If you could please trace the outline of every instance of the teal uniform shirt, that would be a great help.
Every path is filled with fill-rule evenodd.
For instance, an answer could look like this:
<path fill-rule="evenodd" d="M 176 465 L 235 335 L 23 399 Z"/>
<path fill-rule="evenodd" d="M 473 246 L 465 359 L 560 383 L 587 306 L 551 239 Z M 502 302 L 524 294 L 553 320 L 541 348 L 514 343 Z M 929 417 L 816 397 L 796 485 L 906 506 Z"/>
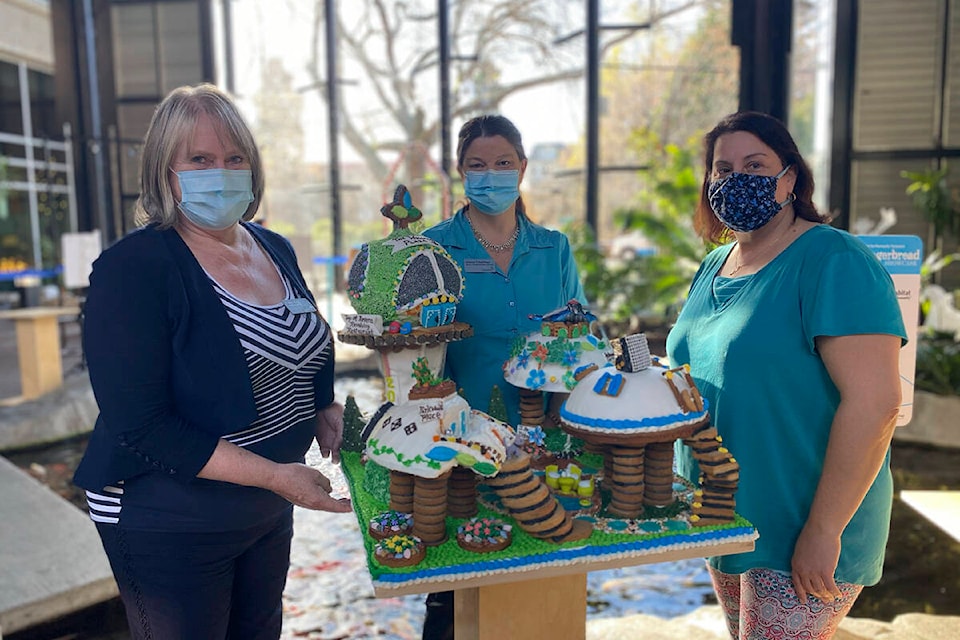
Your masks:
<path fill-rule="evenodd" d="M 571 299 L 586 300 L 568 239 L 561 232 L 549 230 L 531 222 L 524 216 L 518 215 L 519 233 L 507 275 L 500 270 L 476 239 L 461 208 L 455 216 L 436 225 L 423 233 L 445 247 L 462 269 L 465 283 L 462 300 L 458 306 L 456 320 L 471 324 L 474 332 L 473 337 L 448 344 L 446 372 L 455 382 L 472 408 L 487 412 L 494 384 L 500 387 L 507 410 L 509 424 L 519 425 L 519 390 L 504 380 L 503 364 L 509 357 L 511 344 L 518 337 L 539 330 L 540 321 L 529 319 L 529 315 L 547 313 L 563 306 Z"/>
<path fill-rule="evenodd" d="M 805 523 L 820 478 L 832 422 L 840 397 L 815 347 L 815 337 L 866 334 L 906 335 L 892 280 L 867 246 L 849 234 L 824 224 L 809 229 L 756 274 L 735 278 L 716 277 L 733 244 L 719 247 L 706 257 L 693 281 L 688 299 L 666 343 L 671 364 L 690 363 L 692 376 L 709 404 L 712 421 L 741 468 L 735 509 L 755 525 L 760 533 L 754 552 L 711 558 L 710 564 L 721 572 L 735 574 L 760 567 L 789 572 L 795 543 Z M 877 477 L 841 537 L 841 554 L 835 576 L 836 580 L 870 586 L 880 580 L 893 494 L 888 453 Z M 678 470 L 689 479 L 696 481 L 698 470 L 688 448 L 678 443 Z"/>

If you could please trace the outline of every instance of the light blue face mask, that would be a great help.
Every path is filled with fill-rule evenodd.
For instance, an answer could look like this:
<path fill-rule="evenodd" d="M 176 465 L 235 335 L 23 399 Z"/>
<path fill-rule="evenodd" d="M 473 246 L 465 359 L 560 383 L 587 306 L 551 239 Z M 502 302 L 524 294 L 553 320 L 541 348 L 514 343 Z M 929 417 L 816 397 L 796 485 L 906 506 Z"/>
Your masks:
<path fill-rule="evenodd" d="M 504 170 L 500 171 L 488 170 L 486 171 L 465 171 L 464 184 L 465 194 L 470 201 L 471 205 L 481 212 L 488 215 L 499 215 L 506 211 L 520 196 L 519 187 L 519 170 Z"/>
<path fill-rule="evenodd" d="M 179 208 L 191 222 L 205 229 L 216 230 L 226 229 L 240 220 L 253 200 L 251 170 L 204 169 L 176 172 L 182 194 Z"/>

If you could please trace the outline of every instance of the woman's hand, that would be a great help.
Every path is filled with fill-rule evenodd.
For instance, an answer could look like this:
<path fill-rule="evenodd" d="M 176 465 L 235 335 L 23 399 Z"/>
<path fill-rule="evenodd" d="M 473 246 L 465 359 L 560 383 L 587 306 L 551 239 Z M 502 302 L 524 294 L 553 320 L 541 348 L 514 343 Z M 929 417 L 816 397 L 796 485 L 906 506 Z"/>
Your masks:
<path fill-rule="evenodd" d="M 295 505 L 309 509 L 340 513 L 352 511 L 352 507 L 349 498 L 336 499 L 330 495 L 331 487 L 331 481 L 319 471 L 303 464 L 298 463 L 278 464 L 270 489 Z"/>
<path fill-rule="evenodd" d="M 305 508 L 335 512 L 351 511 L 350 499 L 336 499 L 330 496 L 331 486 L 330 480 L 319 471 L 301 463 L 277 463 L 224 440 L 220 440 L 213 454 L 197 477 L 262 488 L 271 491 L 294 504 Z"/>
<path fill-rule="evenodd" d="M 841 543 L 839 534 L 830 534 L 824 531 L 818 532 L 809 523 L 801 532 L 794 549 L 792 560 L 792 581 L 801 603 L 805 603 L 809 594 L 827 603 L 843 597 L 835 582 L 834 575 L 840 556 Z"/>
<path fill-rule="evenodd" d="M 797 540 L 791 562 L 794 587 L 803 603 L 808 594 L 827 602 L 841 595 L 834 578 L 841 550 L 841 535 L 860 505 L 882 466 L 895 426 L 900 404 L 899 355 L 900 337 L 877 334 L 816 337 L 816 346 L 829 373 L 840 394 L 840 402 L 833 420 L 821 474 L 805 525 Z"/>
<path fill-rule="evenodd" d="M 344 406 L 339 403 L 335 402 L 317 412 L 317 423 L 315 429 L 315 438 L 323 458 L 330 458 L 332 462 L 339 463 L 340 459 L 339 451 L 341 446 L 344 426 L 343 419 Z"/>

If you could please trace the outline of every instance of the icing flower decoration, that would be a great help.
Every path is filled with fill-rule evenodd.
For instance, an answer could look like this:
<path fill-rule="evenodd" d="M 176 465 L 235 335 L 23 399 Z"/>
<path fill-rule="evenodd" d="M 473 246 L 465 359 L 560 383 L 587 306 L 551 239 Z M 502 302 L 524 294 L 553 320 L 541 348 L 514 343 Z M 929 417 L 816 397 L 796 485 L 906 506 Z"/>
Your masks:
<path fill-rule="evenodd" d="M 528 387 L 533 390 L 541 388 L 546 383 L 546 375 L 542 370 L 538 369 L 530 370 L 526 383 Z"/>
<path fill-rule="evenodd" d="M 563 381 L 565 386 L 568 390 L 572 390 L 575 386 L 577 382 L 572 371 L 567 371 L 563 377 Z"/>
<path fill-rule="evenodd" d="M 539 447 L 543 447 L 545 442 L 545 433 L 541 426 L 527 427 L 527 437 L 529 442 Z"/>
<path fill-rule="evenodd" d="M 580 359 L 579 354 L 579 350 L 575 347 L 570 347 L 564 351 L 562 361 L 564 365 L 569 367 L 574 365 L 578 363 Z"/>
<path fill-rule="evenodd" d="M 525 349 L 520 353 L 518 354 L 516 360 L 518 368 L 526 369 L 528 365 L 530 357 L 530 353 Z"/>
<path fill-rule="evenodd" d="M 412 526 L 412 515 L 408 513 L 404 513 L 394 510 L 390 510 L 380 514 L 371 520 L 370 525 L 371 529 L 380 532 L 393 532 L 395 533 L 407 530 Z"/>
<path fill-rule="evenodd" d="M 546 346 L 541 343 L 536 348 L 533 352 L 532 355 L 534 358 L 542 363 L 547 359 L 548 355 L 548 351 Z"/>

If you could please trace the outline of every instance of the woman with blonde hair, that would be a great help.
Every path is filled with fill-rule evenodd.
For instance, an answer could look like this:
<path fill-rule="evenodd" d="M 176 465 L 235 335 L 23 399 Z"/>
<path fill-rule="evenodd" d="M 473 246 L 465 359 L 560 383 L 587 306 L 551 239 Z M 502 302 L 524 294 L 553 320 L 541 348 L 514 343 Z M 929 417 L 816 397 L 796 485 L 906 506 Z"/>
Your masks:
<path fill-rule="evenodd" d="M 289 563 L 293 505 L 335 512 L 350 511 L 350 501 L 331 497 L 329 479 L 302 462 L 313 439 L 325 456 L 337 457 L 342 433 L 342 409 L 333 396 L 333 345 L 329 326 L 319 314 L 287 240 L 251 222 L 265 188 L 260 157 L 251 132 L 231 99 L 212 85 L 176 88 L 157 106 L 144 142 L 136 216 L 144 226 L 105 250 L 94 264 L 85 310 L 84 341 L 91 382 L 101 412 L 74 481 L 86 491 L 89 508 L 118 584 L 133 638 L 278 639 L 281 627 L 281 598 Z"/>

